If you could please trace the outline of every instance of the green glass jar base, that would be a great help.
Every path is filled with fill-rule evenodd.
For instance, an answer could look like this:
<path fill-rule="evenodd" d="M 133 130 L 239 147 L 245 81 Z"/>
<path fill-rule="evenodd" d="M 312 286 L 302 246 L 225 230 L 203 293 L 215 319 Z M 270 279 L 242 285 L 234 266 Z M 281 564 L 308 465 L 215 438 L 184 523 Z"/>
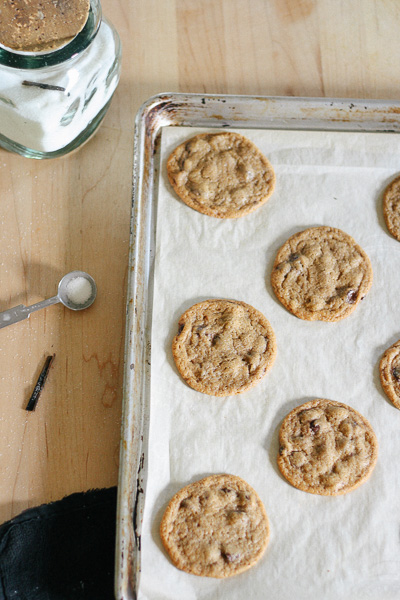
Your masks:
<path fill-rule="evenodd" d="M 41 159 L 49 159 L 63 156 L 76 150 L 89 140 L 96 132 L 108 109 L 112 99 L 112 96 L 109 100 L 97 115 L 79 135 L 67 145 L 57 150 L 46 152 L 26 147 L 0 134 L 0 146 L 6 150 L 23 156 L 28 158 Z"/>

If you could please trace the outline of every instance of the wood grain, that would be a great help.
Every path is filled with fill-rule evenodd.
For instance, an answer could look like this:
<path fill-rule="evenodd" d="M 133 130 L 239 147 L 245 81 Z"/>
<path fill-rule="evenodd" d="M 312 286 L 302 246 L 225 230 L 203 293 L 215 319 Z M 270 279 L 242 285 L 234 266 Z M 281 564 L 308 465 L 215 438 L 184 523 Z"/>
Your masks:
<path fill-rule="evenodd" d="M 123 69 L 120 83 L 106 118 L 95 137 L 73 155 L 50 161 L 33 161 L 0 150 L 0 311 L 19 303 L 28 304 L 53 295 L 61 275 L 74 268 L 89 271 L 98 283 L 99 295 L 93 307 L 82 313 L 72 313 L 58 305 L 32 315 L 29 320 L 0 331 L 0 523 L 27 508 L 77 491 L 117 484 L 123 362 L 125 303 L 129 242 L 134 116 L 141 103 L 155 93 L 170 91 L 273 95 L 292 95 L 398 99 L 400 40 L 400 4 L 393 0 L 102 0 L 103 12 L 115 24 L 123 43 Z M 47 353 L 57 354 L 35 412 L 27 414 L 24 408 Z"/>

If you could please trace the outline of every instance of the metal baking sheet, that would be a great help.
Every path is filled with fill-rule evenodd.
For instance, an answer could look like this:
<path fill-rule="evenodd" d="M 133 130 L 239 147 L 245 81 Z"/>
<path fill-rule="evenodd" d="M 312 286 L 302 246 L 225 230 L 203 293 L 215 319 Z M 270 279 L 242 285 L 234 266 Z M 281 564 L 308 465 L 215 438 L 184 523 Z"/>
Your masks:
<path fill-rule="evenodd" d="M 150 414 L 150 378 L 154 253 L 156 237 L 155 208 L 160 168 L 160 134 L 165 128 L 174 127 L 204 128 L 208 130 L 224 128 L 244 129 L 325 131 L 400 132 L 400 103 L 342 99 L 280 98 L 162 94 L 147 101 L 141 108 L 136 119 L 134 155 L 134 170 L 128 293 L 122 430 L 117 523 L 116 566 L 116 598 L 123 600 L 136 598 L 140 579 L 141 561 L 141 530 L 146 492 L 149 418 Z"/>

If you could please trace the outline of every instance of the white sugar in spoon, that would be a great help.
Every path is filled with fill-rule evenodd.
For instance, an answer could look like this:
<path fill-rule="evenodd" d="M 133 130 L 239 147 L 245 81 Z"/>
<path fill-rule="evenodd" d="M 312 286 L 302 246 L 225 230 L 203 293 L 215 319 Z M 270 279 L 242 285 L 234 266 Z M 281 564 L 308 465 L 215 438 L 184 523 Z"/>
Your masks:
<path fill-rule="evenodd" d="M 88 274 L 82 271 L 72 271 L 64 276 L 59 283 L 57 295 L 53 297 L 27 307 L 23 305 L 19 305 L 0 313 L 0 328 L 2 328 L 28 318 L 32 312 L 39 310 L 60 302 L 66 307 L 76 311 L 88 308 L 95 300 L 97 293 L 97 288 L 94 279 Z"/>

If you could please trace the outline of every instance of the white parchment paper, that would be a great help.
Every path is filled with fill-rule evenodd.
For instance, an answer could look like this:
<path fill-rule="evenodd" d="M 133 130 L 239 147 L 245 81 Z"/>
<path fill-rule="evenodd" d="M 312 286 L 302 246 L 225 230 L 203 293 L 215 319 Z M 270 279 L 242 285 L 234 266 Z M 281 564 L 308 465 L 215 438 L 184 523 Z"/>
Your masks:
<path fill-rule="evenodd" d="M 168 128 L 163 131 L 158 202 L 152 344 L 149 475 L 142 535 L 142 572 L 139 598 L 150 600 L 228 599 L 233 600 L 374 599 L 400 599 L 400 413 L 386 398 L 379 383 L 378 364 L 384 350 L 400 338 L 400 245 L 387 231 L 382 214 L 382 192 L 390 180 L 400 171 L 399 135 L 384 133 L 277 131 L 240 130 L 260 148 L 273 164 L 277 179 L 276 190 L 264 207 L 238 220 L 220 220 L 197 213 L 178 199 L 167 181 L 165 160 L 176 145 L 201 131 L 191 128 Z M 158 532 L 163 512 L 171 496 L 184 486 L 208 474 L 227 472 L 244 478 L 260 495 L 270 519 L 271 539 L 265 555 L 257 565 L 245 573 L 224 581 L 188 575 L 174 567 L 163 549 Z M 230 298 L 245 301 L 261 311 L 269 320 L 277 336 L 278 354 L 273 368 L 255 388 L 238 396 L 219 398 L 204 395 L 189 388 L 180 377 L 172 360 L 171 345 L 180 315 L 195 302 L 210 298 Z M 316 397 L 345 402 L 363 414 L 373 426 L 379 441 L 379 460 L 370 480 L 352 493 L 337 497 L 321 497 L 297 490 L 282 478 L 276 466 L 279 425 L 286 414 L 294 407 Z M 338 227 L 354 237 L 371 258 L 375 277 L 371 291 L 350 317 L 338 323 L 305 322 L 288 313 L 275 298 L 269 280 L 276 251 L 291 234 L 317 224 Z"/>

